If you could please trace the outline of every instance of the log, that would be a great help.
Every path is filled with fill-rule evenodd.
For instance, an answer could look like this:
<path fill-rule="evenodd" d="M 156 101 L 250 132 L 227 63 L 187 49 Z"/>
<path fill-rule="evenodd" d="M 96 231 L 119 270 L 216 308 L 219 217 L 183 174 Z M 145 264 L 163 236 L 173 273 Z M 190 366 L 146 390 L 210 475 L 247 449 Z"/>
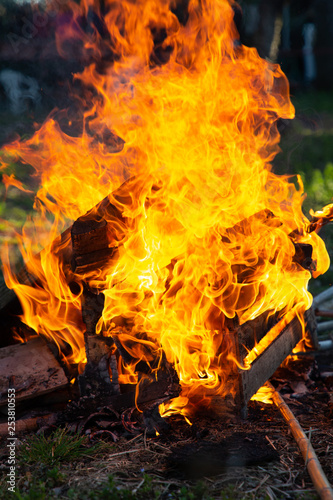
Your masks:
<path fill-rule="evenodd" d="M 274 313 L 271 311 L 267 311 L 256 318 L 248 321 L 243 324 L 238 326 L 236 330 L 236 334 L 238 342 L 238 356 L 241 362 L 245 358 L 248 352 L 252 350 L 255 346 L 266 334 L 279 320 L 279 313 Z"/>
<path fill-rule="evenodd" d="M 238 341 L 238 355 L 241 362 L 246 357 L 247 353 L 253 349 L 278 322 L 282 319 L 283 315 L 279 310 L 276 314 L 271 311 L 267 311 L 253 320 L 250 320 L 241 325 L 237 326 L 236 333 Z M 311 349 L 316 350 L 318 349 L 317 328 L 316 318 L 312 308 L 310 308 L 304 313 L 304 317 L 306 328 L 306 340 L 307 346 Z"/>
<path fill-rule="evenodd" d="M 18 344 L 0 349 L 0 385 L 1 389 L 0 398 L 0 407 L 7 405 L 9 388 L 15 389 L 15 398 L 17 403 L 27 400 L 39 397 L 52 392 L 62 391 L 69 388 L 69 383 L 64 371 L 48 347 L 44 339 L 38 337 L 32 339 L 26 343 Z M 64 397 L 69 397 L 69 392 L 64 391 Z"/>

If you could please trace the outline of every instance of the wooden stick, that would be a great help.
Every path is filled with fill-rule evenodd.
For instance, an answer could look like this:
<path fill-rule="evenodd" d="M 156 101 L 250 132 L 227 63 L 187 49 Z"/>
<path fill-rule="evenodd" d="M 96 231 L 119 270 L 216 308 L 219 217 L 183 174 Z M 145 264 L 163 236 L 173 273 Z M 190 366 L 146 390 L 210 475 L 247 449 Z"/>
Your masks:
<path fill-rule="evenodd" d="M 257 357 L 251 360 L 248 355 L 243 361 L 251 362 L 251 366 L 249 370 L 239 370 L 239 382 L 240 386 L 239 393 L 241 407 L 245 409 L 248 402 L 261 386 L 272 376 L 275 371 L 292 351 L 301 340 L 303 336 L 303 329 L 302 324 L 297 315 L 296 309 L 293 309 L 286 315 L 264 335 L 256 347 Z M 307 310 L 304 314 L 304 318 L 306 322 L 309 340 L 315 349 L 317 349 L 316 333 L 311 322 L 311 311 Z"/>
<path fill-rule="evenodd" d="M 272 398 L 288 425 L 295 439 L 305 461 L 310 476 L 314 486 L 318 494 L 322 500 L 333 500 L 333 491 L 331 486 L 327 479 L 316 454 L 311 444 L 305 434 L 298 421 L 290 409 L 281 396 L 269 382 L 268 384 L 273 392 Z"/>

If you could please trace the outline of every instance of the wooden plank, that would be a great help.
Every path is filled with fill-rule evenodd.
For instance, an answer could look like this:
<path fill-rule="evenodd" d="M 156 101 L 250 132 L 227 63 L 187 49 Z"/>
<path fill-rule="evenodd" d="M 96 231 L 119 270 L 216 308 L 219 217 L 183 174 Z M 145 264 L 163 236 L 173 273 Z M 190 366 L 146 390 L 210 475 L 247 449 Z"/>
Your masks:
<path fill-rule="evenodd" d="M 278 313 L 274 313 L 271 311 L 267 311 L 256 318 L 248 321 L 243 324 L 238 326 L 236 332 L 236 337 L 238 341 L 238 357 L 241 362 L 246 357 L 247 353 L 253 349 L 273 326 L 279 321 L 278 317 Z"/>
<path fill-rule="evenodd" d="M 0 398 L 0 407 L 7 404 L 8 387 L 15 388 L 16 403 L 27 400 L 69 387 L 68 381 L 62 368 L 48 347 L 46 343 L 40 336 L 25 343 L 14 345 L 0 349 L 0 385 L 1 389 Z"/>
<path fill-rule="evenodd" d="M 246 357 L 247 353 L 253 349 L 265 336 L 282 318 L 281 312 L 274 313 L 271 311 L 267 311 L 256 318 L 236 327 L 236 337 L 238 340 L 238 358 L 241 362 Z M 315 314 L 312 307 L 304 312 L 305 330 L 305 339 L 307 348 L 313 350 L 317 350 L 319 347 L 317 335 L 317 326 Z"/>
<path fill-rule="evenodd" d="M 289 323 L 281 328 L 285 321 L 282 320 L 270 330 L 269 334 L 272 336 L 276 335 L 262 353 L 253 361 L 249 370 L 239 370 L 240 382 L 239 395 L 241 407 L 244 407 L 261 386 L 271 377 L 280 365 L 298 344 L 302 338 L 302 326 L 296 314 Z"/>

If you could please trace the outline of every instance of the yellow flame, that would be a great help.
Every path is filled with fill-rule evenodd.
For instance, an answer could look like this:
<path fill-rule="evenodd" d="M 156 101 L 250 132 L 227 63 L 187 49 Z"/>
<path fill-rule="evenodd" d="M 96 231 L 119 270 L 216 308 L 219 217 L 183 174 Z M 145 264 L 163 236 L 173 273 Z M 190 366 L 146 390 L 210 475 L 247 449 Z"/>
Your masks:
<path fill-rule="evenodd" d="M 251 397 L 251 400 L 265 403 L 266 404 L 273 404 L 273 398 L 272 400 L 273 393 L 273 389 L 265 385 L 258 390 L 256 394 Z"/>

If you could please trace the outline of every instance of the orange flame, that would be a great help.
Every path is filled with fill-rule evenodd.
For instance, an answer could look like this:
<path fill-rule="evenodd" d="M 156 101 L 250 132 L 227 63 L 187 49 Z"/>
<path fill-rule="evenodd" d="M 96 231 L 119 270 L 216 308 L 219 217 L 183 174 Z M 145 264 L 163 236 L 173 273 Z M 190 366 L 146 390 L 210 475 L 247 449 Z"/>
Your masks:
<path fill-rule="evenodd" d="M 64 56 L 71 43 L 79 42 L 86 66 L 83 72 L 74 76 L 84 89 L 82 100 L 83 131 L 79 138 L 64 134 L 53 114 L 30 140 L 10 144 L 5 148 L 7 153 L 33 166 L 42 182 L 34 203 L 41 213 L 35 220 L 35 235 L 23 232 L 21 246 L 28 269 L 36 278 L 36 286 L 21 285 L 13 275 L 7 257 L 3 258 L 7 285 L 15 290 L 23 305 L 23 320 L 38 332 L 71 345 L 75 362 L 84 360 L 83 326 L 80 317 L 80 293 L 74 296 L 68 285 L 71 279 L 83 280 L 71 274 L 68 262 L 70 251 L 69 236 L 56 237 L 70 222 L 81 216 L 108 195 L 126 222 L 126 232 L 117 234 L 117 258 L 101 272 L 99 268 L 86 279 L 105 294 L 104 310 L 97 327 L 98 333 L 116 335 L 123 348 L 136 360 L 145 360 L 154 372 L 163 356 L 176 368 L 182 388 L 181 397 L 161 409 L 161 413 L 176 411 L 185 414 L 191 403 L 232 392 L 228 377 L 236 367 L 233 355 L 234 335 L 232 325 L 235 317 L 241 324 L 268 311 L 288 311 L 297 304 L 303 312 L 312 302 L 306 287 L 311 275 L 294 260 L 296 242 L 312 244 L 317 276 L 327 270 L 329 261 L 323 241 L 316 234 L 307 232 L 309 222 L 302 212 L 303 186 L 299 176 L 296 184 L 286 176 L 277 176 L 271 170 L 271 163 L 279 148 L 278 118 L 293 118 L 294 109 L 289 99 L 287 79 L 279 67 L 260 58 L 255 49 L 239 45 L 233 18 L 232 0 L 190 0 L 187 20 L 181 23 L 173 11 L 176 4 L 171 0 L 106 1 L 106 12 L 103 17 L 103 34 L 92 23 L 89 30 L 84 30 L 79 20 L 97 7 L 98 2 L 83 0 L 80 6 L 70 2 L 71 20 L 57 31 L 58 49 Z M 121 364 L 121 381 L 136 381 L 134 366 Z M 127 197 L 113 197 L 110 193 L 127 179 Z M 130 330 L 115 331 L 115 317 L 121 317 Z M 102 69 L 99 63 L 107 53 L 113 62 Z"/>
<path fill-rule="evenodd" d="M 9 187 L 9 186 L 13 186 L 24 192 L 29 193 L 33 193 L 33 191 L 25 189 L 22 182 L 15 178 L 14 174 L 11 174 L 9 177 L 7 174 L 3 174 L 2 177 L 2 181 L 6 189 L 6 194 Z"/>

